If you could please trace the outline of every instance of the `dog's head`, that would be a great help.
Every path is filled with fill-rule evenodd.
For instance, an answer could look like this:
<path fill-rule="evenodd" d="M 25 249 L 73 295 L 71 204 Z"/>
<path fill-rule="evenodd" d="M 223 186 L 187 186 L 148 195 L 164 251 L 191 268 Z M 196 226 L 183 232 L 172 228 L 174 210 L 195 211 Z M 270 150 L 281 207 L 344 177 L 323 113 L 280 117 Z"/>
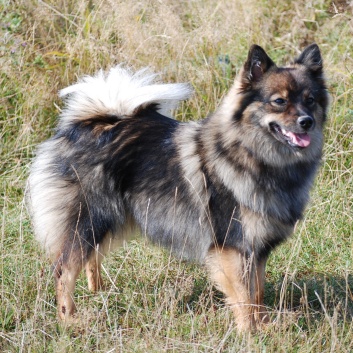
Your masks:
<path fill-rule="evenodd" d="M 321 153 L 323 137 L 322 130 L 326 117 L 328 105 L 328 95 L 323 74 L 322 59 L 319 48 L 315 43 L 305 49 L 294 61 L 291 65 L 284 67 L 277 67 L 262 48 L 256 45 L 251 46 L 248 57 L 236 81 L 232 95 L 236 94 L 236 103 L 233 107 L 232 120 L 236 122 L 244 134 L 243 143 L 253 150 L 259 151 L 261 158 L 272 164 L 283 163 L 283 158 L 288 158 L 288 162 L 318 158 Z M 255 146 L 262 146 L 261 150 Z"/>

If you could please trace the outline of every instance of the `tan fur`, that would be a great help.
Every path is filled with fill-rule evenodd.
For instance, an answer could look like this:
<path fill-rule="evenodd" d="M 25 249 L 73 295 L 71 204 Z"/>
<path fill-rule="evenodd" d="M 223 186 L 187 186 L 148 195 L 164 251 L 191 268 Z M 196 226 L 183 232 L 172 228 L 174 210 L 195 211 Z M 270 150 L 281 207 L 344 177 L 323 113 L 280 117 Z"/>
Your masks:
<path fill-rule="evenodd" d="M 266 323 L 269 322 L 269 315 L 264 305 L 265 271 L 267 259 L 260 259 L 255 265 L 255 270 L 253 271 L 254 295 L 254 318 L 258 324 Z"/>
<path fill-rule="evenodd" d="M 75 285 L 76 280 L 82 268 L 82 267 L 79 263 L 62 265 L 59 260 L 56 264 L 54 271 L 54 275 L 56 291 L 56 296 L 58 311 L 58 315 L 61 320 L 66 321 L 70 321 L 72 317 L 76 310 L 76 307 L 74 303 L 73 296 Z"/>
<path fill-rule="evenodd" d="M 220 249 L 214 248 L 208 252 L 206 263 L 211 278 L 217 287 L 225 294 L 227 303 L 231 308 L 234 314 L 238 330 L 243 332 L 256 329 L 257 326 L 268 321 L 269 316 L 264 305 L 264 295 L 265 273 L 266 259 L 262 259 L 258 262 L 253 258 L 248 259 L 235 249 Z"/>
<path fill-rule="evenodd" d="M 90 291 L 95 292 L 102 289 L 103 287 L 103 282 L 101 274 L 101 265 L 104 258 L 103 254 L 96 250 L 92 254 L 85 266 L 86 274 L 88 283 L 88 287 Z"/>

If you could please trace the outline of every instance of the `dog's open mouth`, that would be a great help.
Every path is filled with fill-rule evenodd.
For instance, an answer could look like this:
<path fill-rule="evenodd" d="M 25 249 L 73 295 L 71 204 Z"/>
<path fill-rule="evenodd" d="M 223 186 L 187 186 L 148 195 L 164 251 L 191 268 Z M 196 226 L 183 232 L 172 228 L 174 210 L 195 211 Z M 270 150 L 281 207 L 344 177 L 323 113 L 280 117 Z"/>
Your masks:
<path fill-rule="evenodd" d="M 295 133 L 287 130 L 281 127 L 277 124 L 275 123 L 271 123 L 270 126 L 271 130 L 277 139 L 281 141 L 281 142 L 288 143 L 290 146 L 295 147 L 305 148 L 309 146 L 311 141 L 310 135 L 306 133 Z"/>

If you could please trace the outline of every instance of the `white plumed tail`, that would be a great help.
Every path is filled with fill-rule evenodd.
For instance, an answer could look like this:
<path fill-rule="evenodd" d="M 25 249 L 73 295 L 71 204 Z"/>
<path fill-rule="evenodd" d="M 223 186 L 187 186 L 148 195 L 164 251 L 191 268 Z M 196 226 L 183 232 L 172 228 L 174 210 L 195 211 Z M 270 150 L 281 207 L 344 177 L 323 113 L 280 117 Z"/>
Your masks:
<path fill-rule="evenodd" d="M 174 84 L 160 84 L 156 81 L 157 75 L 150 72 L 145 68 L 134 73 L 129 69 L 119 65 L 109 70 L 107 74 L 101 70 L 94 76 L 86 76 L 81 79 L 75 84 L 60 91 L 60 97 L 66 97 L 66 107 L 61 116 L 60 124 L 65 125 L 78 120 L 83 120 L 104 115 L 131 116 L 139 109 L 156 102 L 158 111 L 165 115 L 169 115 L 171 111 L 177 107 L 179 101 L 188 99 L 193 92 L 189 84 L 182 83 Z"/>

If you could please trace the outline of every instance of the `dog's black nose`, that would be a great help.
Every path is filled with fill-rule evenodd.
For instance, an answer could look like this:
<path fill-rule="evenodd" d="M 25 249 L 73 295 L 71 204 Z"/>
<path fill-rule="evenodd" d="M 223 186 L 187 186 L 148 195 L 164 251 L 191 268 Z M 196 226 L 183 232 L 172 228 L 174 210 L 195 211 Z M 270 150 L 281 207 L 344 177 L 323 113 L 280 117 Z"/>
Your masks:
<path fill-rule="evenodd" d="M 308 130 L 314 127 L 315 123 L 314 119 L 312 117 L 308 116 L 303 116 L 298 118 L 297 122 L 304 130 Z"/>

